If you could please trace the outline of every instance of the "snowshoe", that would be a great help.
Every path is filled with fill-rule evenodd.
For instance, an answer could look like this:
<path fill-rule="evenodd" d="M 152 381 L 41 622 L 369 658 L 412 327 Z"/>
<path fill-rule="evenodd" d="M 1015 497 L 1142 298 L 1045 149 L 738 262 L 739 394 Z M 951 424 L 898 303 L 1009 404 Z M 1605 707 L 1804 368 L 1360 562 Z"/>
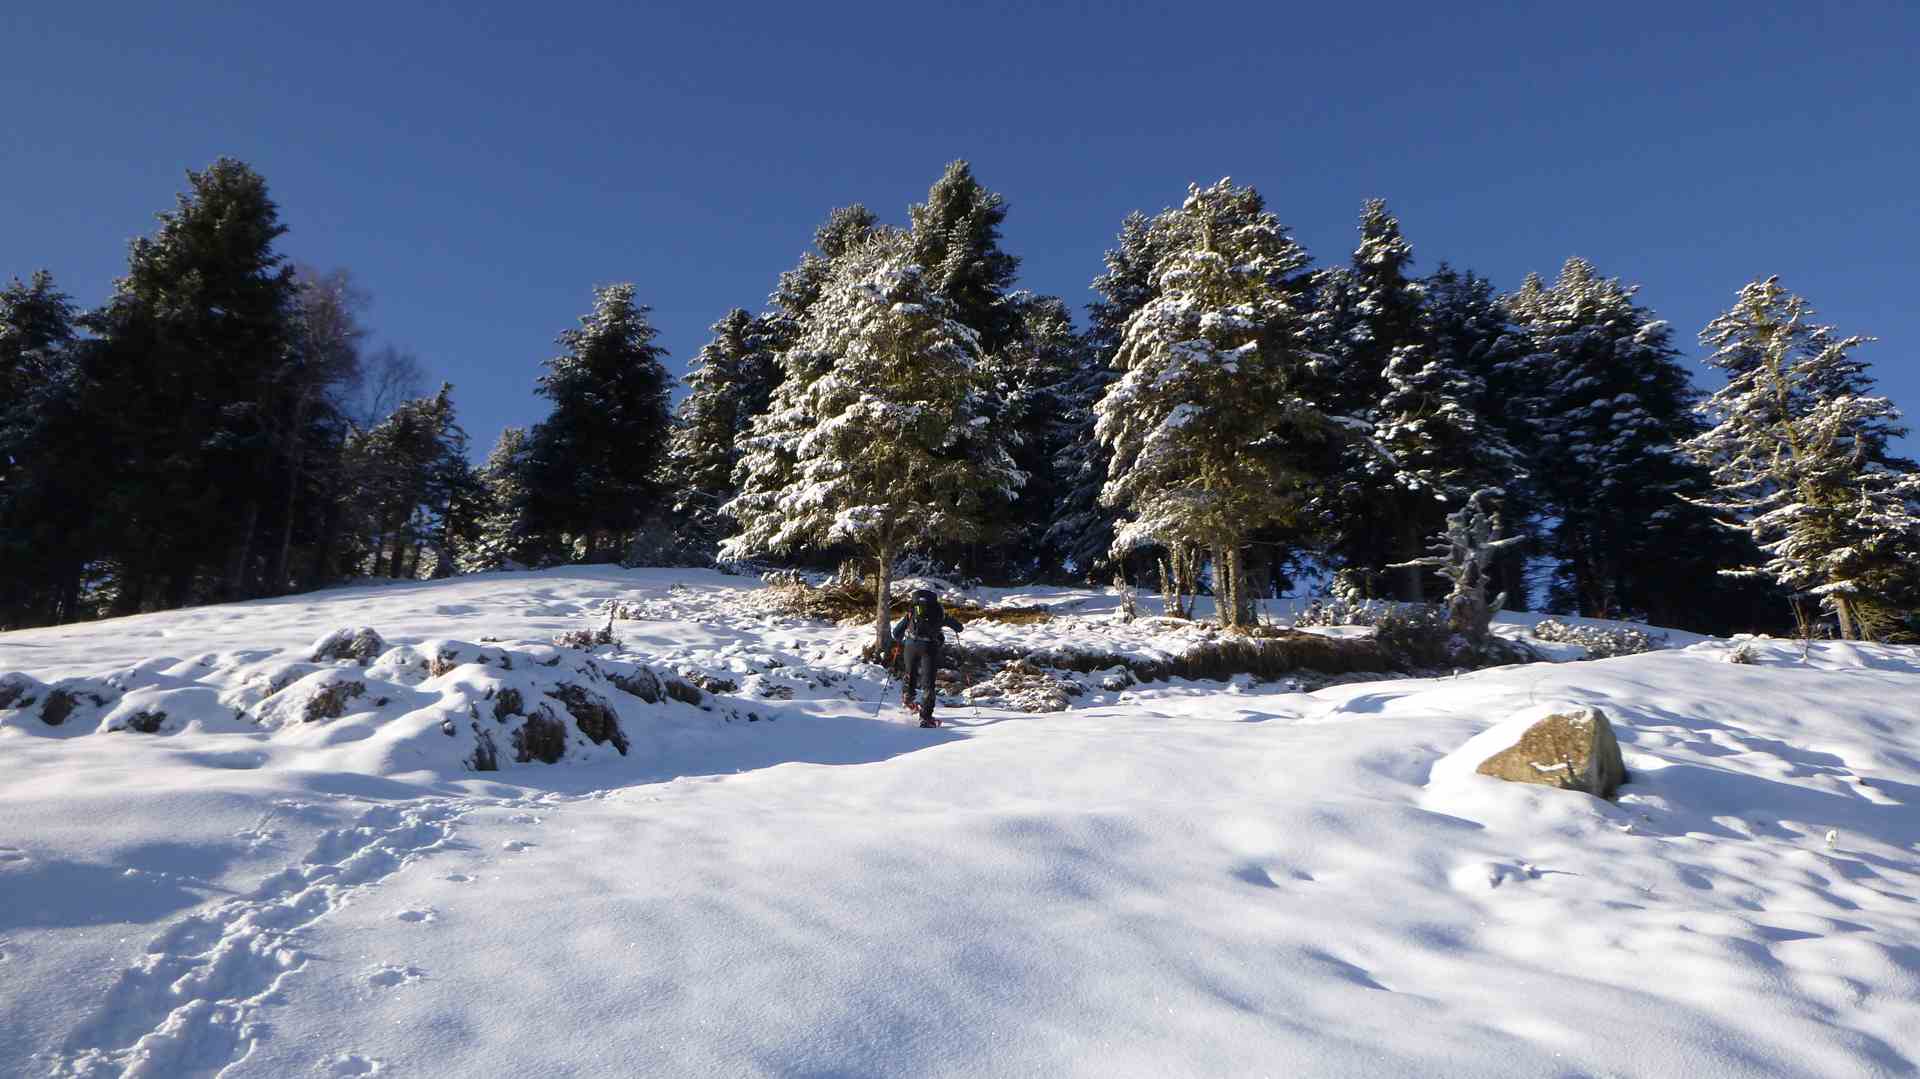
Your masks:
<path fill-rule="evenodd" d="M 940 726 L 941 722 L 938 718 L 928 717 L 921 720 L 919 726 L 923 728 L 931 728 Z"/>

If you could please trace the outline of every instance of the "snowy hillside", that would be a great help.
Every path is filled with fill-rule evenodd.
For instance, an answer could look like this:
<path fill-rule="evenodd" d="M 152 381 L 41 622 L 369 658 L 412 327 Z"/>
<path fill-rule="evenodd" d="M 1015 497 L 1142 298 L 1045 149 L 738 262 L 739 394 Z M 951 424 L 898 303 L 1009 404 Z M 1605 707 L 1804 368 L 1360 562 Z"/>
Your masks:
<path fill-rule="evenodd" d="M 1289 691 L 1285 684 L 1149 683 L 1075 674 L 1068 711 L 1032 715 L 952 698 L 936 731 L 908 724 L 857 651 L 871 633 L 779 614 L 756 581 L 701 572 L 590 567 L 349 589 L 0 635 L 0 1075 L 849 1075 L 1860 1076 L 1913 1074 L 1920 1053 L 1920 649 L 1753 641 L 1742 665 L 1731 642 L 1682 636 L 1646 655 Z M 1599 707 L 1614 723 L 1632 779 L 1616 803 L 1473 775 L 1475 735 L 1568 705 Z M 1054 647 L 1109 629 L 1130 650 L 1166 648 L 1169 633 L 1119 628 L 1100 593 L 1045 590 L 981 598 L 1048 608 L 1050 623 L 971 626 L 966 639 Z M 561 648 L 555 635 L 603 627 L 611 608 L 616 646 Z M 329 633 L 364 626 L 366 646 L 313 658 Z"/>

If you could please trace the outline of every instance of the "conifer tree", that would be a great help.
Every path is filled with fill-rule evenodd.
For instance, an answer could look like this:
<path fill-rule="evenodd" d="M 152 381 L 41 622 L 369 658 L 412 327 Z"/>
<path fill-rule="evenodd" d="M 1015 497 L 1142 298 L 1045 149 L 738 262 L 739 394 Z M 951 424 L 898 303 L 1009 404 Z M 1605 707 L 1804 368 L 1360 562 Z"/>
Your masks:
<path fill-rule="evenodd" d="M 526 430 L 510 425 L 504 429 L 476 474 L 479 487 L 476 539 L 462 554 L 458 567 L 463 572 L 540 566 L 545 560 L 538 541 L 528 526 L 529 493 L 524 480 L 528 471 L 525 458 Z"/>
<path fill-rule="evenodd" d="M 925 268 L 930 289 L 950 303 L 956 319 L 976 331 L 983 355 L 995 356 L 1013 342 L 1021 330 L 1021 312 L 1006 300 L 1018 272 L 1019 259 L 1000 249 L 1000 228 L 1007 214 L 1004 197 L 981 186 L 964 159 L 951 162 L 928 192 L 927 201 L 908 208 L 914 261 Z"/>
<path fill-rule="evenodd" d="M 1764 562 L 1731 569 L 1737 575 L 1762 575 L 1791 590 L 1818 598 L 1835 615 L 1843 638 L 1878 637 L 1904 617 L 1905 594 L 1920 573 L 1920 471 L 1888 452 L 1888 440 L 1905 435 L 1897 408 L 1873 391 L 1873 380 L 1852 353 L 1870 338 L 1840 337 L 1833 327 L 1814 323 L 1811 306 L 1770 277 L 1744 286 L 1735 305 L 1704 328 L 1700 339 L 1716 351 L 1704 362 L 1726 374 L 1729 382 L 1699 407 L 1716 425 L 1685 443 L 1686 452 L 1712 469 L 1715 491 L 1698 501 L 1723 515 L 1725 523 L 1748 534 L 1768 557 Z"/>
<path fill-rule="evenodd" d="M 1078 381 L 1087 365 L 1084 339 L 1075 331 L 1065 303 L 1056 297 L 1016 293 L 1006 303 L 1019 312 L 1019 328 L 1000 354 L 986 359 L 985 370 L 1001 405 L 993 421 L 975 437 L 1003 439 L 1018 468 L 1028 477 L 1010 506 L 992 559 L 996 570 L 1020 580 L 1058 571 L 1066 562 L 1066 554 L 1051 541 L 1052 526 L 1062 498 L 1064 484 L 1057 462 L 1079 430 L 1072 415 Z"/>
<path fill-rule="evenodd" d="M 1104 582 L 1108 577 L 1120 511 L 1100 499 L 1108 477 L 1110 450 L 1095 434 L 1096 406 L 1119 375 L 1115 365 L 1128 321 L 1158 293 L 1154 269 L 1167 245 L 1166 228 L 1155 229 L 1158 222 L 1135 210 L 1124 219 L 1114 247 L 1105 252 L 1106 270 L 1090 286 L 1102 298 L 1089 306 L 1090 326 L 1081 355 L 1083 362 L 1061 390 L 1064 430 L 1052 465 L 1060 491 L 1046 539 L 1063 563 L 1072 565 L 1085 580 Z"/>
<path fill-rule="evenodd" d="M 667 465 L 673 488 L 676 546 L 709 557 L 730 526 L 719 510 L 734 495 L 733 471 L 741 455 L 739 443 L 753 417 L 765 411 L 779 373 L 778 360 L 769 345 L 769 327 L 738 307 L 710 327 L 714 338 L 696 355 L 684 380 L 691 393 L 680 404 Z"/>
<path fill-rule="evenodd" d="M 117 612 L 136 612 L 152 599 L 154 586 L 164 584 L 163 605 L 177 607 L 196 597 L 243 595 L 260 570 L 264 493 L 272 487 L 279 373 L 293 344 L 294 278 L 273 244 L 285 231 L 264 180 L 244 163 L 223 157 L 203 172 L 188 172 L 189 187 L 154 235 L 132 241 L 128 269 L 107 306 L 85 320 L 103 342 L 89 353 L 89 381 L 101 391 L 88 408 L 112 422 L 115 455 L 124 463 L 106 493 L 106 511 L 116 522 Z"/>
<path fill-rule="evenodd" d="M 1365 203 L 1360 226 L 1361 240 L 1348 267 L 1319 274 L 1315 318 L 1316 334 L 1331 363 L 1327 408 L 1364 419 L 1368 436 L 1346 443 L 1340 467 L 1343 478 L 1328 507 L 1335 524 L 1332 548 L 1346 566 L 1372 579 L 1394 562 L 1400 570 L 1395 591 L 1403 601 L 1425 599 L 1424 562 L 1416 560 L 1424 537 L 1439 529 L 1448 511 L 1479 486 L 1504 482 L 1517 466 L 1511 449 L 1479 418 L 1472 405 L 1483 392 L 1476 374 L 1454 354 L 1436 350 L 1423 283 L 1407 276 L 1413 250 L 1381 199 Z"/>
<path fill-rule="evenodd" d="M 1704 490 L 1705 472 L 1677 454 L 1678 444 L 1700 431 L 1692 411 L 1695 395 L 1670 343 L 1670 328 L 1634 302 L 1634 290 L 1599 276 L 1588 262 L 1573 257 L 1550 288 L 1532 274 L 1506 302 L 1511 315 L 1529 337 L 1530 352 L 1521 363 L 1521 404 L 1531 425 L 1533 458 L 1545 507 L 1555 520 L 1546 538 L 1547 552 L 1559 561 L 1549 596 L 1550 609 L 1604 617 L 1637 617 L 1682 627 L 1701 624 L 1704 592 L 1698 567 L 1722 556 L 1727 546 L 1708 516 L 1682 499 Z M 1674 552 L 1694 552 L 1698 562 L 1677 562 Z"/>
<path fill-rule="evenodd" d="M 626 540 L 655 502 L 670 429 L 668 375 L 662 363 L 666 353 L 651 342 L 657 333 L 647 319 L 648 308 L 635 302 L 631 283 L 596 288 L 594 310 L 581 318 L 582 326 L 559 335 L 564 354 L 548 361 L 537 391 L 553 403 L 552 413 L 530 431 L 527 444 L 529 511 L 533 530 L 572 537 L 588 562 L 618 557 Z"/>
<path fill-rule="evenodd" d="M 1532 352 L 1523 333 L 1511 323 L 1504 305 L 1490 282 L 1470 271 L 1459 271 L 1444 262 L 1421 282 L 1424 303 L 1421 330 L 1424 347 L 1444 368 L 1462 373 L 1469 387 L 1463 400 L 1468 410 L 1492 433 L 1488 441 L 1501 495 L 1501 521 L 1509 536 L 1519 541 L 1505 548 L 1489 569 L 1495 589 L 1512 609 L 1531 610 L 1525 553 L 1533 543 L 1539 500 L 1535 492 L 1537 470 L 1528 458 L 1533 428 L 1515 402 L 1522 397 L 1524 358 Z"/>
<path fill-rule="evenodd" d="M 104 466 L 76 412 L 80 395 L 72 303 L 44 270 L 24 284 L 16 280 L 0 293 L 0 567 L 0 628 L 71 619 L 79 617 L 79 577 L 93 541 L 87 491 Z"/>
<path fill-rule="evenodd" d="M 737 472 L 742 492 L 724 509 L 742 528 L 720 548 L 727 560 L 827 545 L 851 546 L 873 559 L 876 567 L 876 645 L 885 649 L 892 564 L 896 554 L 974 538 L 985 530 L 986 507 L 995 499 L 1010 499 L 1023 477 L 1002 447 L 961 437 L 988 418 L 977 336 L 953 317 L 950 303 L 934 292 L 905 235 L 882 231 L 840 258 L 812 310 L 803 337 L 782 357 L 786 375 L 768 412 L 755 421 Z"/>
<path fill-rule="evenodd" d="M 1308 257 L 1264 206 L 1258 193 L 1223 180 L 1207 189 L 1194 186 L 1171 224 L 1174 238 L 1154 269 L 1159 292 L 1129 320 L 1117 359 L 1123 373 L 1098 404 L 1096 433 L 1113 457 L 1102 500 L 1134 515 L 1119 528 L 1114 545 L 1123 549 L 1150 542 L 1168 547 L 1176 564 L 1187 563 L 1201 550 L 1213 551 L 1221 621 L 1232 627 L 1249 621 L 1251 596 L 1245 591 L 1242 547 L 1256 529 L 1297 517 L 1313 488 L 1309 469 L 1332 422 L 1316 402 L 1302 394 L 1312 359 L 1303 318 L 1295 306 L 1296 276 Z"/>

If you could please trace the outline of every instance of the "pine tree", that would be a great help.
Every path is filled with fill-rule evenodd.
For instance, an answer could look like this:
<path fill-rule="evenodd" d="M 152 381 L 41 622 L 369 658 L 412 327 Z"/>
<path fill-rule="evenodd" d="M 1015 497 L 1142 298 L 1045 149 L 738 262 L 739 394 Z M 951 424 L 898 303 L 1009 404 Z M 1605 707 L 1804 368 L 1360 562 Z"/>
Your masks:
<path fill-rule="evenodd" d="M 1057 297 L 1015 293 L 1006 303 L 1019 312 L 1020 327 L 999 355 L 987 358 L 984 367 L 1000 406 L 994 418 L 976 437 L 1001 439 L 1027 480 L 1007 510 L 999 542 L 989 558 L 1003 576 L 1025 580 L 1059 571 L 1067 562 L 1067 554 L 1051 542 L 1051 526 L 1059 509 L 1064 485 L 1057 462 L 1080 429 L 1073 417 L 1077 382 L 1087 365 L 1084 338 L 1074 330 L 1066 304 Z"/>
<path fill-rule="evenodd" d="M 768 300 L 768 311 L 760 317 L 766 329 L 768 347 L 775 352 L 783 352 L 792 347 L 804 331 L 808 314 L 830 276 L 835 261 L 863 244 L 873 233 L 878 223 L 874 214 L 861 204 L 833 209 L 813 235 L 814 250 L 804 253 L 796 266 L 780 276 L 775 290 Z"/>
<path fill-rule="evenodd" d="M 1480 485 L 1503 482 L 1516 467 L 1513 452 L 1473 409 L 1483 390 L 1475 373 L 1454 354 L 1436 350 L 1423 284 L 1407 276 L 1413 250 L 1381 199 L 1365 203 L 1360 226 L 1361 240 L 1348 267 L 1318 275 L 1315 318 L 1316 336 L 1333 364 L 1325 405 L 1334 411 L 1364 419 L 1368 434 L 1347 444 L 1339 467 L 1344 478 L 1327 508 L 1335 523 L 1333 548 L 1346 566 L 1373 579 L 1392 561 L 1401 568 L 1396 591 L 1402 600 L 1423 601 L 1426 587 L 1418 555 L 1424 537 L 1438 530 L 1447 512 Z"/>
<path fill-rule="evenodd" d="M 765 411 L 780 373 L 766 321 L 752 317 L 738 307 L 712 326 L 713 339 L 695 356 L 684 381 L 691 391 L 679 407 L 667 465 L 674 493 L 675 543 L 682 551 L 709 557 L 730 527 L 719 508 L 736 494 L 732 474 L 741 454 L 739 443 L 753 417 Z"/>
<path fill-rule="evenodd" d="M 577 538 L 585 561 L 601 561 L 621 553 L 625 541 L 655 503 L 671 424 L 668 408 L 669 380 L 645 306 L 635 303 L 633 285 L 617 284 L 596 289 L 594 310 L 582 318 L 582 327 L 559 335 L 564 354 L 548 361 L 537 391 L 553 403 L 552 413 L 529 433 L 527 449 L 530 523 L 534 530 Z"/>
<path fill-rule="evenodd" d="M 530 530 L 527 519 L 529 495 L 526 485 L 526 432 L 522 427 L 506 426 L 476 474 L 480 490 L 475 541 L 462 552 L 458 568 L 463 572 L 539 566 L 545 562 L 538 539 Z"/>
<path fill-rule="evenodd" d="M 1891 456 L 1888 442 L 1905 434 L 1897 408 L 1874 392 L 1865 364 L 1851 355 L 1868 337 L 1840 337 L 1834 327 L 1814 324 L 1812 307 L 1770 277 L 1744 286 L 1735 305 L 1704 328 L 1700 339 L 1716 351 L 1704 362 L 1728 375 L 1728 383 L 1699 407 L 1716 425 L 1685 443 L 1686 452 L 1712 469 L 1716 491 L 1697 501 L 1724 515 L 1726 524 L 1749 535 L 1769 558 L 1731 570 L 1736 575 L 1762 575 L 1791 590 L 1816 597 L 1836 616 L 1843 638 L 1879 636 L 1900 620 L 1908 591 L 1920 576 L 1920 474 L 1911 462 Z"/>
<path fill-rule="evenodd" d="M 1089 306 L 1089 327 L 1080 365 L 1061 390 L 1064 430 L 1052 465 L 1060 492 L 1045 539 L 1064 564 L 1073 566 L 1084 580 L 1104 582 L 1109 575 L 1120 512 L 1099 498 L 1108 478 L 1111 452 L 1095 435 L 1096 406 L 1119 375 L 1116 362 L 1127 324 L 1158 292 L 1154 269 L 1168 244 L 1166 227 L 1156 230 L 1156 221 L 1135 210 L 1124 219 L 1114 247 L 1105 252 L 1106 272 L 1095 279 L 1091 286 L 1102 298 Z M 1162 216 L 1171 221 L 1174 211 Z"/>
<path fill-rule="evenodd" d="M 1175 567 L 1192 563 L 1196 551 L 1213 550 L 1222 624 L 1240 626 L 1249 620 L 1251 599 L 1244 585 L 1243 546 L 1256 529 L 1295 518 L 1312 492 L 1308 470 L 1332 421 L 1315 402 L 1301 395 L 1312 359 L 1304 319 L 1295 306 L 1296 276 L 1308 257 L 1264 206 L 1258 193 L 1223 180 L 1205 189 L 1193 186 L 1170 231 L 1176 237 L 1154 269 L 1159 292 L 1129 320 L 1117 361 L 1124 373 L 1099 402 L 1096 433 L 1113 457 L 1102 500 L 1134 515 L 1119 528 L 1115 543 L 1120 550 L 1152 542 L 1169 548 Z"/>
<path fill-rule="evenodd" d="M 742 491 L 724 510 L 741 524 L 741 532 L 722 545 L 721 558 L 733 559 L 826 544 L 852 546 L 873 559 L 877 570 L 876 644 L 885 649 L 892 563 L 897 553 L 973 539 L 985 530 L 986 507 L 995 499 L 1009 499 L 1023 478 L 1003 448 L 961 436 L 989 418 L 977 336 L 953 318 L 950 304 L 933 291 L 905 236 L 883 231 L 835 261 L 834 272 L 810 312 L 806 332 L 783 359 L 786 375 L 768 412 L 756 420 L 737 471 Z"/>
<path fill-rule="evenodd" d="M 1501 490 L 1501 519 L 1509 535 L 1521 540 L 1507 547 L 1490 568 L 1495 589 L 1512 609 L 1531 610 L 1525 554 L 1536 541 L 1533 529 L 1539 506 L 1534 468 L 1527 456 L 1534 430 L 1522 410 L 1512 404 L 1522 397 L 1524 358 L 1532 353 L 1525 336 L 1513 323 L 1491 283 L 1470 271 L 1458 271 L 1444 262 L 1421 282 L 1424 304 L 1421 332 L 1425 349 L 1444 368 L 1462 373 L 1470 388 L 1463 399 L 1468 410 L 1492 432 L 1487 448 L 1498 475 L 1491 479 Z"/>
<path fill-rule="evenodd" d="M 232 597 L 257 590 L 267 544 L 262 543 L 265 499 L 275 480 L 275 424 L 281 422 L 279 375 L 293 346 L 295 281 L 273 244 L 285 231 L 264 180 L 244 163 L 222 158 L 205 171 L 188 173 L 189 187 L 154 235 L 133 241 L 127 271 L 106 307 L 84 320 L 102 344 L 88 351 L 88 379 L 99 391 L 87 407 L 110 425 L 120 469 L 105 495 L 105 511 L 116 523 L 117 613 L 135 612 L 152 601 L 154 585 L 164 585 L 163 606 L 179 606 L 196 597 Z"/>
<path fill-rule="evenodd" d="M 1705 472 L 1677 454 L 1678 444 L 1700 431 L 1692 411 L 1695 395 L 1670 343 L 1670 328 L 1634 302 L 1634 290 L 1600 276 L 1582 259 L 1572 258 L 1550 288 L 1533 275 L 1506 301 L 1511 316 L 1528 333 L 1531 349 L 1516 373 L 1524 382 L 1520 402 L 1532 427 L 1533 462 L 1545 508 L 1555 519 L 1546 539 L 1546 551 L 1558 562 L 1549 596 L 1550 609 L 1604 617 L 1637 617 L 1682 627 L 1701 624 L 1708 597 L 1698 568 L 1724 557 L 1727 542 L 1708 516 L 1682 499 L 1705 488 Z M 1675 552 L 1690 552 L 1696 561 L 1675 559 Z"/>
<path fill-rule="evenodd" d="M 105 468 L 76 412 L 82 390 L 77 363 L 73 304 L 54 284 L 51 275 L 41 270 L 26 285 L 16 280 L 0 293 L 0 566 L 0 628 L 79 618 L 79 576 L 94 538 L 86 491 Z"/>
<path fill-rule="evenodd" d="M 1004 198 L 979 184 L 965 160 L 951 162 L 929 191 L 927 201 L 908 208 L 914 261 L 925 268 L 930 289 L 950 303 L 956 319 L 977 333 L 983 355 L 996 356 L 1016 339 L 1021 329 L 1021 311 L 1006 300 L 1018 272 L 1019 259 L 1000 250 L 1000 228 L 1008 212 Z"/>

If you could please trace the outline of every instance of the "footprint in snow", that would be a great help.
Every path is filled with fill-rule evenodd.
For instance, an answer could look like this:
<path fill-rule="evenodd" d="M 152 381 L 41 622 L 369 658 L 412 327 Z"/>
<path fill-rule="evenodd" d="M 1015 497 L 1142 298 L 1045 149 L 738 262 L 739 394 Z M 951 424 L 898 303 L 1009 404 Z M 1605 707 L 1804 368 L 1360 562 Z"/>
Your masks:
<path fill-rule="evenodd" d="M 423 980 L 427 977 L 427 971 L 412 964 L 402 967 L 388 965 L 380 968 L 367 976 L 368 983 L 376 987 L 390 988 Z"/>
<path fill-rule="evenodd" d="M 0 863 L 25 861 L 29 857 L 25 851 L 11 847 L 0 847 Z"/>
<path fill-rule="evenodd" d="M 510 823 L 523 824 L 537 824 L 542 823 L 542 818 L 536 815 L 523 813 L 513 815 L 510 819 Z"/>
<path fill-rule="evenodd" d="M 417 924 L 437 921 L 438 914 L 436 910 L 432 908 L 410 909 L 399 912 L 395 917 L 400 921 Z"/>
<path fill-rule="evenodd" d="M 510 852 L 522 852 L 534 848 L 537 844 L 519 840 L 513 840 L 503 843 L 503 849 Z"/>
<path fill-rule="evenodd" d="M 374 1075 L 379 1073 L 384 1065 L 382 1061 L 355 1053 L 351 1053 L 335 1057 L 332 1061 L 321 1064 L 325 1074 L 334 1077 L 348 1077 Z"/>
<path fill-rule="evenodd" d="M 468 874 L 455 872 L 445 875 L 444 879 L 449 882 L 458 883 L 472 883 L 477 878 Z"/>

